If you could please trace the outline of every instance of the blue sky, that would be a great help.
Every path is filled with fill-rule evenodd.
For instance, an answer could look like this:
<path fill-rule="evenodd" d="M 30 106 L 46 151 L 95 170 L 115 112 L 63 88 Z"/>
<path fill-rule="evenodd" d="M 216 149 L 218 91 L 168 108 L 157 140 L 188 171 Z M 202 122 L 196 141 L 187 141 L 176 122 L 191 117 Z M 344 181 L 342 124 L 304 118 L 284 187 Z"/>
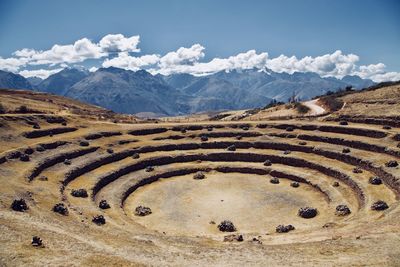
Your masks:
<path fill-rule="evenodd" d="M 139 47 L 141 51 L 134 56 L 157 54 L 162 56 L 181 47 L 189 48 L 196 43 L 203 47 L 201 61 L 207 62 L 216 57 L 226 58 L 254 49 L 258 54 L 264 52 L 268 53 L 268 58 L 275 58 L 282 54 L 290 57 L 295 55 L 298 60 L 307 56 L 316 57 L 333 53 L 339 49 L 343 55 L 354 54 L 358 56 L 357 66 L 382 63 L 386 65 L 385 72 L 400 72 L 400 1 L 382 0 L 347 1 L 309 0 L 298 1 L 294 0 L 266 1 L 185 0 L 97 1 L 88 0 L 82 1 L 43 1 L 39 0 L 11 1 L 0 0 L 0 55 L 3 59 L 13 57 L 13 52 L 26 48 L 41 50 L 49 50 L 54 44 L 67 45 L 85 37 L 95 43 L 108 34 L 122 34 L 126 37 L 140 35 Z M 78 63 L 85 66 L 100 66 L 102 60 L 89 59 Z M 44 67 L 27 65 L 17 70 Z"/>

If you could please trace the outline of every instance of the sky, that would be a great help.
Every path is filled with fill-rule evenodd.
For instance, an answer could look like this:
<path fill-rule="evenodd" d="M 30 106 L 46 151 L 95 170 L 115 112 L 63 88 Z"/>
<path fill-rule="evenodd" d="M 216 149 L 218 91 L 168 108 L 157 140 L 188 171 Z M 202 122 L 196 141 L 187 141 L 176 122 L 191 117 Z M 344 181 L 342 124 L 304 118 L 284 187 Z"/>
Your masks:
<path fill-rule="evenodd" d="M 334 0 L 278 0 L 274 1 L 260 0 L 176 0 L 86 1 L 0 0 L 0 69 L 19 73 L 25 77 L 38 76 L 43 78 L 66 67 L 84 67 L 94 71 L 100 67 L 118 67 L 132 70 L 145 69 L 153 73 L 171 74 L 176 73 L 190 73 L 196 75 L 205 75 L 224 70 L 256 68 L 266 68 L 278 72 L 312 71 L 324 76 L 342 77 L 346 75 L 357 75 L 377 81 L 400 80 L 400 0 Z"/>

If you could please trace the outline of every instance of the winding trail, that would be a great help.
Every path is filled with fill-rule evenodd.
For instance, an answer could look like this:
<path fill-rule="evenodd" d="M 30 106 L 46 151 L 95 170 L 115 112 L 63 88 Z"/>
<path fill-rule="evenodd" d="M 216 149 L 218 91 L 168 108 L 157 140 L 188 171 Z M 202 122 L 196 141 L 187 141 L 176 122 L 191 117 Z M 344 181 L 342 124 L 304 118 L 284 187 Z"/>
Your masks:
<path fill-rule="evenodd" d="M 324 108 L 317 104 L 317 103 L 319 99 L 316 99 L 308 101 L 302 103 L 309 108 L 310 108 L 310 115 L 320 115 L 325 113 L 327 111 Z"/>

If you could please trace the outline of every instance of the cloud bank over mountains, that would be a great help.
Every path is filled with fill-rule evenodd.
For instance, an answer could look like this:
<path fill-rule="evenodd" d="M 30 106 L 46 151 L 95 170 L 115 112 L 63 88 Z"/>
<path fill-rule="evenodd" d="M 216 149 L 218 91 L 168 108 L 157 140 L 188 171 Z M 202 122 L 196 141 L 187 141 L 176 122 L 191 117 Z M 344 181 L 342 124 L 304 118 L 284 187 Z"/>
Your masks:
<path fill-rule="evenodd" d="M 339 50 L 332 53 L 315 57 L 308 56 L 301 58 L 294 56 L 281 55 L 271 59 L 267 52 L 258 53 L 252 50 L 225 58 L 216 58 L 204 63 L 205 49 L 201 44 L 195 44 L 190 47 L 181 47 L 164 55 L 154 54 L 141 55 L 139 46 L 140 36 L 125 37 L 121 34 L 108 34 L 97 43 L 87 38 L 80 39 L 72 44 L 62 45 L 56 44 L 48 50 L 38 50 L 27 48 L 15 51 L 10 58 L 0 58 L 0 69 L 20 74 L 25 77 L 35 77 L 45 78 L 69 66 L 79 64 L 87 60 L 95 60 L 98 64 L 89 69 L 94 72 L 99 67 L 115 67 L 135 71 L 144 69 L 153 74 L 159 73 L 165 75 L 180 73 L 187 73 L 197 76 L 202 76 L 211 74 L 221 71 L 242 70 L 255 68 L 269 70 L 280 73 L 285 72 L 291 74 L 295 72 L 314 72 L 323 77 L 333 77 L 340 78 L 347 75 L 357 75 L 364 79 L 368 78 L 376 82 L 400 80 L 400 72 L 387 72 L 385 64 L 381 63 L 366 65 L 358 65 L 359 57 L 354 54 L 344 54 Z"/>

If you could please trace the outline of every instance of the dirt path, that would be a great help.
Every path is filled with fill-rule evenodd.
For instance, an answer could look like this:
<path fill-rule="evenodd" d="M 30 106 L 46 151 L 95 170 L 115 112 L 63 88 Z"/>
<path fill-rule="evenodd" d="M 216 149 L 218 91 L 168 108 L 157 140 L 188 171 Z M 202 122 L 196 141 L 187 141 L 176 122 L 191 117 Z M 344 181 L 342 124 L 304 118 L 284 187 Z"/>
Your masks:
<path fill-rule="evenodd" d="M 324 108 L 317 104 L 317 101 L 320 99 L 314 99 L 309 101 L 303 102 L 304 105 L 310 108 L 310 112 L 309 115 L 318 115 L 323 114 L 327 111 Z"/>

